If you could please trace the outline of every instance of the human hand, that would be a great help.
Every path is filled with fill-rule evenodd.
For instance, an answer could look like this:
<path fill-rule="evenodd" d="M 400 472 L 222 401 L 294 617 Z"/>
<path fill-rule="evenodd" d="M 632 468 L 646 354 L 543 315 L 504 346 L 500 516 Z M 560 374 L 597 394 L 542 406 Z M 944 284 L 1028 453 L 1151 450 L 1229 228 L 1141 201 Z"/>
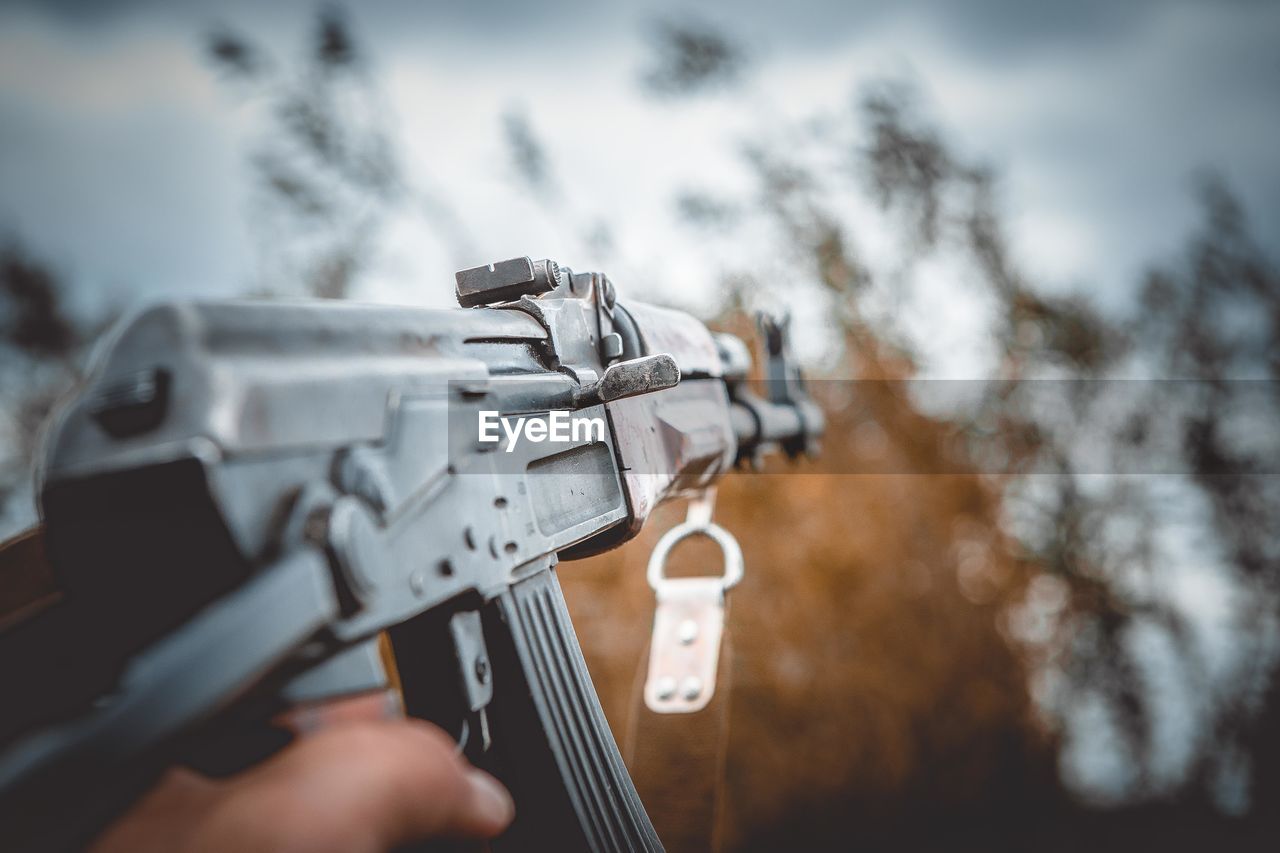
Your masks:
<path fill-rule="evenodd" d="M 263 763 L 227 779 L 214 780 L 182 768 L 172 769 L 138 804 L 98 839 L 92 853 L 180 853 L 283 851 L 302 853 L 380 853 L 410 842 L 434 837 L 486 839 L 498 835 L 514 817 L 514 807 L 505 789 L 489 775 L 469 765 L 446 734 L 434 726 L 416 719 L 371 719 L 359 700 L 326 714 L 325 724 Z"/>

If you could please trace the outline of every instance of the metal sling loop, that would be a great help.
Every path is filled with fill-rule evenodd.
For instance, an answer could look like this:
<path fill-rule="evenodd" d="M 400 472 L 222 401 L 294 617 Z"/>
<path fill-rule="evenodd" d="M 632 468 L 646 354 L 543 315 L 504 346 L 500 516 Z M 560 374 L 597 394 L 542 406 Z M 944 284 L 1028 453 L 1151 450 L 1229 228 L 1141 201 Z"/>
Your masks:
<path fill-rule="evenodd" d="M 720 579 L 722 591 L 727 591 L 741 581 L 744 570 L 744 561 L 739 543 L 729 532 L 711 520 L 715 501 L 715 488 L 708 488 L 696 497 L 690 500 L 685 521 L 673 527 L 661 536 L 650 557 L 647 568 L 647 580 L 652 589 L 659 593 L 673 581 L 665 576 L 665 562 L 674 546 L 685 539 L 697 535 L 704 535 L 716 542 L 724 556 L 724 571 Z"/>
<path fill-rule="evenodd" d="M 725 615 L 725 593 L 742 579 L 744 569 L 741 548 L 731 533 L 711 521 L 715 497 L 714 489 L 708 489 L 690 502 L 685 521 L 665 533 L 658 541 L 648 563 L 647 578 L 657 597 L 644 698 L 646 706 L 655 713 L 691 713 L 706 707 L 714 694 Z M 693 535 L 706 535 L 718 544 L 724 556 L 722 575 L 670 578 L 665 575 L 665 563 L 672 548 L 679 542 Z"/>

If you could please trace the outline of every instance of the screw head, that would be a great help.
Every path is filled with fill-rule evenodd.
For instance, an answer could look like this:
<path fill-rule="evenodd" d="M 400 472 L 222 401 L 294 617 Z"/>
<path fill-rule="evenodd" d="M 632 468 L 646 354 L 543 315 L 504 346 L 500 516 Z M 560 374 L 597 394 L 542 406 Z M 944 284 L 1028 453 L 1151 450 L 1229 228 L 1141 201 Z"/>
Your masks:
<path fill-rule="evenodd" d="M 689 676 L 683 680 L 680 686 L 680 691 L 683 698 L 689 701 L 697 699 L 701 694 L 703 690 L 703 685 L 701 680 L 695 676 Z"/>
<path fill-rule="evenodd" d="M 663 676 L 656 681 L 655 690 L 657 698 L 661 700 L 669 700 L 675 696 L 677 688 L 677 683 L 674 677 L 668 676 Z"/>
<path fill-rule="evenodd" d="M 475 659 L 474 670 L 477 681 L 482 685 L 487 684 L 490 673 L 487 658 L 483 656 L 480 656 Z"/>
<path fill-rule="evenodd" d="M 692 619 L 685 619 L 679 624 L 677 634 L 679 643 L 686 646 L 692 645 L 697 638 L 699 633 L 699 627 L 697 622 Z"/>

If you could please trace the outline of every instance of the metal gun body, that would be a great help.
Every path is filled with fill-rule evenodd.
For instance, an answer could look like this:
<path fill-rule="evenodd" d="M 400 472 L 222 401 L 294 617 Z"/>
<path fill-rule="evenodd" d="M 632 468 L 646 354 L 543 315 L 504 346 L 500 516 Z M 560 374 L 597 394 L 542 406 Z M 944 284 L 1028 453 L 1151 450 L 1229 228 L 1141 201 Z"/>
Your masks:
<path fill-rule="evenodd" d="M 62 411 L 44 459 L 42 505 L 47 545 L 64 600 L 7 635 L 0 649 L 0 671 L 28 697 L 0 713 L 0 808 L 31 850 L 80 845 L 195 742 L 292 705 L 385 686 L 389 678 L 375 644 L 381 631 L 391 638 L 407 711 L 454 728 L 474 758 L 502 778 L 517 799 L 517 822 L 494 849 L 660 850 L 601 713 L 554 577 L 556 560 L 606 551 L 634 536 L 659 501 L 711 485 L 739 458 L 731 396 L 715 341 L 700 323 L 676 311 L 616 304 L 608 279 L 540 264 L 537 296 L 475 309 L 431 310 L 325 302 L 173 304 L 144 312 L 102 349 L 87 386 Z M 546 422 L 555 409 L 604 422 L 608 429 L 563 442 L 484 443 L 476 435 L 480 411 Z M 502 268 L 502 297 L 518 295 L 524 271 Z M 484 279 L 469 272 L 467 304 L 482 303 Z M 77 801 L 75 820 L 56 817 L 50 802 Z"/>

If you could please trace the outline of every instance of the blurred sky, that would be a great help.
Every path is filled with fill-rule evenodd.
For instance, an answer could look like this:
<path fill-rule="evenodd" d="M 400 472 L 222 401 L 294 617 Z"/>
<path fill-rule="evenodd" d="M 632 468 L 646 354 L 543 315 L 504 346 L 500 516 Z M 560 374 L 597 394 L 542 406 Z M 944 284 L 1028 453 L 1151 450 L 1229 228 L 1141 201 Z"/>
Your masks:
<path fill-rule="evenodd" d="M 1197 220 L 1191 177 L 1202 167 L 1216 168 L 1242 197 L 1264 242 L 1280 232 L 1280 4 L 1241 2 L 925 3 L 795 0 L 785 3 L 696 3 L 478 2 L 465 3 L 370 2 L 350 5 L 352 23 L 373 57 L 411 179 L 448 205 L 466 239 L 442 236 L 419 216 L 395 221 L 359 298 L 449 305 L 454 268 L 516 255 L 553 256 L 580 269 L 605 267 L 627 293 L 706 302 L 716 263 L 674 216 L 673 196 L 682 188 L 742 188 L 748 178 L 735 152 L 742 141 L 785 119 L 849 107 L 858 86 L 885 76 L 912 79 L 924 93 L 925 105 L 962 151 L 999 167 L 1019 256 L 1033 276 L 1055 288 L 1084 287 L 1106 304 L 1121 305 L 1143 266 L 1174 249 Z M 220 77 L 207 61 L 203 37 L 217 24 L 243 30 L 286 57 L 304 50 L 317 7 L 309 3 L 64 2 L 0 5 L 0 234 L 12 233 L 72 279 L 86 306 L 135 304 L 161 293 L 232 294 L 252 285 L 255 262 L 247 155 L 264 127 L 262 110 Z M 674 102 L 653 99 L 637 85 L 649 51 L 645 28 L 663 16 L 692 14 L 742 41 L 753 57 L 746 96 L 717 93 Z M 513 108 L 527 111 L 558 176 L 564 210 L 551 214 L 521 188 L 503 144 L 501 114 Z M 604 217 L 611 225 L 614 247 L 604 256 L 572 226 Z"/>

